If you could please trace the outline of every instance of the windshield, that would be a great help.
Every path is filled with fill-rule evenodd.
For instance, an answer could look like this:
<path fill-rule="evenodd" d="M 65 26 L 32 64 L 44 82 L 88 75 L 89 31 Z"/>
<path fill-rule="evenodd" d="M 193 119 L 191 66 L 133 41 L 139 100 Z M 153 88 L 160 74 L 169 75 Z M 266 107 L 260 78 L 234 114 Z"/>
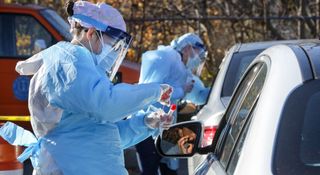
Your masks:
<path fill-rule="evenodd" d="M 70 33 L 69 32 L 70 28 L 69 24 L 65 21 L 54 11 L 50 9 L 46 9 L 39 12 L 50 22 L 51 26 L 52 24 L 56 30 L 63 36 L 66 41 L 71 41 L 72 37 Z"/>
<path fill-rule="evenodd" d="M 263 51 L 262 48 L 261 50 L 257 50 L 241 52 L 234 53 L 231 60 L 229 67 L 226 74 L 223 86 L 222 93 L 222 97 L 230 97 L 232 94 L 236 86 L 240 80 L 245 71 L 249 65 L 258 54 Z"/>

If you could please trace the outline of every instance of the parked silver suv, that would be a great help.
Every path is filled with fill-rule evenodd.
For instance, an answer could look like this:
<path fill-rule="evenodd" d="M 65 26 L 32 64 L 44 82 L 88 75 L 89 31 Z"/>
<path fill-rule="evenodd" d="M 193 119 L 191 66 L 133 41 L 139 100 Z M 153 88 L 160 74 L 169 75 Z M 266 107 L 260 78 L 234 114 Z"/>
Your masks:
<path fill-rule="evenodd" d="M 281 41 L 270 41 L 262 42 L 242 43 L 236 44 L 227 51 L 225 56 L 219 68 L 219 72 L 216 78 L 206 104 L 192 119 L 197 121 L 201 121 L 205 124 L 204 135 L 201 144 L 202 148 L 206 146 L 211 145 L 213 138 L 214 134 L 219 123 L 230 101 L 231 96 L 244 73 L 247 68 L 255 57 L 268 47 L 279 44 L 285 44 L 306 42 L 303 40 L 285 40 Z M 193 170 L 207 157 L 200 155 L 196 155 L 188 159 L 188 165 L 190 174 L 192 174 Z"/>
<path fill-rule="evenodd" d="M 201 148 L 201 143 L 204 127 L 200 124 L 194 125 L 199 122 L 180 123 L 167 130 L 171 133 L 172 129 L 181 128 L 192 130 L 192 134 L 182 135 L 176 139 L 180 150 L 188 148 L 188 152 L 177 151 L 173 154 L 164 152 L 165 137 L 157 140 L 157 148 L 162 155 L 177 157 L 190 157 L 196 153 L 207 154 L 206 158 L 195 171 L 196 174 L 233 174 L 237 175 L 248 174 L 257 174 L 261 175 L 268 174 L 320 174 L 320 165 L 320 131 L 319 127 L 320 123 L 319 113 L 320 95 L 320 41 L 315 40 L 270 47 L 264 51 L 251 63 L 234 92 L 224 115 L 221 120 L 212 143 L 209 147 Z"/>

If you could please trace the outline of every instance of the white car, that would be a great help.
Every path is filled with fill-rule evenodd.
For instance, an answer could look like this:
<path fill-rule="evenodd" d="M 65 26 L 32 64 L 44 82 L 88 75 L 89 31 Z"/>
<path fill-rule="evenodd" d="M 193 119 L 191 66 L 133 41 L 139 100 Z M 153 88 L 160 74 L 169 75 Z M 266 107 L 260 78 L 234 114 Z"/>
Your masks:
<path fill-rule="evenodd" d="M 243 43 L 237 44 L 231 47 L 226 54 L 225 57 L 219 67 L 219 72 L 216 78 L 210 94 L 206 104 L 192 119 L 203 122 L 205 126 L 204 135 L 201 145 L 203 147 L 211 145 L 215 131 L 229 103 L 231 95 L 233 94 L 234 90 L 239 82 L 245 71 L 255 57 L 268 47 L 279 44 L 289 44 L 305 42 L 308 40 L 283 40 L 281 41 L 271 41 L 259 42 Z M 200 155 L 196 155 L 188 159 L 189 174 L 193 174 L 194 169 L 206 158 L 206 156 Z"/>
<path fill-rule="evenodd" d="M 211 145 L 205 149 L 201 148 L 201 141 L 204 127 L 200 125 L 194 126 L 197 121 L 177 124 L 166 132 L 171 132 L 172 128 L 189 128 L 194 132 L 191 139 L 186 139 L 190 142 L 177 142 L 181 143 L 187 143 L 178 148 L 190 148 L 189 152 L 164 153 L 162 147 L 167 142 L 161 142 L 167 137 L 157 138 L 157 148 L 162 155 L 177 157 L 190 157 L 196 153 L 207 154 L 206 158 L 195 171 L 195 174 L 222 175 L 228 174 L 243 175 L 267 175 L 276 174 L 280 175 L 287 174 L 293 175 L 308 174 L 320 174 L 320 107 L 320 40 L 273 46 L 264 51 L 251 63 L 234 92 L 226 111 L 221 120 Z"/>

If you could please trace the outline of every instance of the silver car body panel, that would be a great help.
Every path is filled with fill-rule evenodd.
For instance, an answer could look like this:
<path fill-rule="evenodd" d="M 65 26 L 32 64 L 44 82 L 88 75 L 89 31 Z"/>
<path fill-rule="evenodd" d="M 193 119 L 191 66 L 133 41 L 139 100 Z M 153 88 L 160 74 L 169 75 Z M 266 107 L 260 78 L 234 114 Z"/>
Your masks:
<path fill-rule="evenodd" d="M 229 65 L 232 59 L 234 53 L 247 51 L 258 50 L 281 44 L 290 44 L 292 48 L 290 52 L 292 54 L 285 54 L 286 56 L 290 56 L 294 58 L 294 52 L 297 55 L 303 55 L 306 57 L 303 50 L 297 47 L 296 46 L 302 43 L 311 43 L 318 42 L 318 40 L 288 40 L 286 41 L 275 41 L 259 42 L 249 43 L 237 44 L 230 48 L 225 57 L 220 65 L 218 74 L 216 78 L 209 97 L 208 102 L 198 113 L 197 115 L 192 118 L 195 120 L 199 120 L 203 122 L 205 126 L 209 126 L 218 125 L 230 101 L 231 97 L 221 97 L 224 80 L 228 70 Z M 192 157 L 188 159 L 188 164 L 189 174 L 193 174 L 195 169 L 200 163 L 206 159 L 206 155 L 201 155 L 197 154 Z M 297 66 L 304 67 L 304 70 L 308 70 L 308 65 L 310 69 L 310 66 L 305 63 L 309 62 L 304 57 L 304 61 L 297 61 Z M 310 72 L 302 72 L 300 75 L 305 76 L 300 79 L 306 79 L 310 76 Z M 278 61 L 275 60 L 273 64 L 282 64 L 276 62 L 286 62 L 281 59 Z M 286 48 L 285 51 L 277 53 L 279 54 L 291 49 L 287 47 L 289 46 L 280 46 Z M 281 68 L 277 71 L 279 72 L 271 73 L 276 75 L 281 73 Z M 269 53 L 270 51 L 266 52 L 264 51 L 259 55 L 261 56 L 266 53 Z M 294 65 L 288 65 L 289 68 Z M 271 50 L 279 50 L 274 48 Z M 287 68 L 287 63 L 280 66 L 286 65 Z M 276 57 L 275 54 L 271 56 Z M 320 76 L 320 69 L 319 74 Z M 276 91 L 276 89 L 273 90 Z"/>
<path fill-rule="evenodd" d="M 297 87 L 305 81 L 305 73 L 300 68 L 304 66 L 302 62 L 298 61 L 299 59 L 293 50 L 289 46 L 281 45 L 274 46 L 262 52 L 258 58 L 253 62 L 264 61 L 264 63 L 266 58 L 270 58 L 270 63 L 267 77 L 257 105 L 255 109 L 251 124 L 246 138 L 234 173 L 235 175 L 248 174 L 271 175 L 272 173 L 271 169 L 272 163 L 272 155 L 276 132 L 283 106 L 289 94 Z M 305 54 L 303 60 L 308 61 Z"/>

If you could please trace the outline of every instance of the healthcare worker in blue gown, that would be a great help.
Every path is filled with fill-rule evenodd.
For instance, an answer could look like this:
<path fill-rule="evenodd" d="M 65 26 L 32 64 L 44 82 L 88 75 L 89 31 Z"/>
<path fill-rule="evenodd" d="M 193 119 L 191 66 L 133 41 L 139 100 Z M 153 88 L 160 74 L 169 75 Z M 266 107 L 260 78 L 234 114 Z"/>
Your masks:
<path fill-rule="evenodd" d="M 196 105 L 202 105 L 206 103 L 208 97 L 210 92 L 210 88 L 206 87 L 205 86 L 199 77 L 199 76 L 193 74 L 192 77 L 193 82 L 193 87 L 191 91 L 192 92 L 187 93 L 183 100 L 187 102 L 190 102 Z"/>
<path fill-rule="evenodd" d="M 126 31 L 125 23 L 120 13 L 112 7 L 106 4 L 95 4 L 85 1 L 69 1 L 66 6 L 73 37 L 71 42 L 60 42 L 24 61 L 17 62 L 16 71 L 23 75 L 33 75 L 30 83 L 28 103 L 31 117 L 31 122 L 35 135 L 14 124 L 9 122 L 0 128 L 0 135 L 12 144 L 28 146 L 25 151 L 17 159 L 23 161 L 30 157 L 34 168 L 34 174 L 49 175 L 123 175 L 127 174 L 124 163 L 123 150 L 137 143 L 155 133 L 157 124 L 160 120 L 156 112 L 136 112 L 156 102 L 167 103 L 173 89 L 168 85 L 156 83 L 135 85 L 121 84 L 113 85 L 110 81 L 113 77 L 126 53 L 132 38 Z M 134 113 L 129 120 L 122 119 Z"/>
<path fill-rule="evenodd" d="M 173 91 L 171 101 L 171 103 L 176 103 L 183 98 L 194 89 L 194 76 L 192 72 L 200 65 L 204 62 L 207 52 L 203 42 L 197 34 L 193 33 L 187 33 L 172 41 L 169 46 L 160 46 L 155 50 L 145 52 L 142 56 L 142 60 L 139 84 L 150 83 L 166 83 L 173 87 Z M 157 175 L 159 166 L 162 175 L 170 174 L 177 174 L 176 170 L 178 169 L 178 163 L 177 159 L 162 159 L 156 152 L 153 139 L 150 137 L 136 146 L 142 166 L 142 175 Z M 153 106 L 166 109 L 166 107 L 156 102 Z M 201 99 L 195 98 L 196 94 L 187 98 L 190 100 L 203 100 Z M 200 90 L 194 90 L 195 93 L 200 93 Z M 209 91 L 205 92 L 202 93 L 207 96 Z"/>

